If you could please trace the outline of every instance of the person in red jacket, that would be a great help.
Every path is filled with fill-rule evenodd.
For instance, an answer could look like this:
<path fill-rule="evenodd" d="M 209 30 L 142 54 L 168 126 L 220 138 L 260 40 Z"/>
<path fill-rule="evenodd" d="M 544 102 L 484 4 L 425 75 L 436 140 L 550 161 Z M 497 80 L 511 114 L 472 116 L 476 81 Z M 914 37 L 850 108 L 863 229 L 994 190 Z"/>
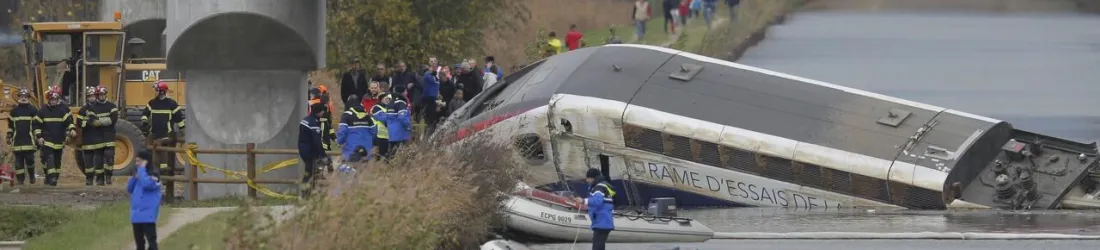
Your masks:
<path fill-rule="evenodd" d="M 376 82 L 370 82 L 368 90 L 368 96 L 363 96 L 361 103 L 365 108 L 370 108 L 375 106 L 379 100 L 375 97 L 381 93 L 381 88 L 380 83 Z"/>
<path fill-rule="evenodd" d="M 583 34 L 576 30 L 577 26 L 575 24 L 571 24 L 568 32 L 566 35 L 566 42 L 565 40 L 567 46 L 570 51 L 575 50 L 583 46 L 583 42 L 581 39 L 583 38 Z"/>

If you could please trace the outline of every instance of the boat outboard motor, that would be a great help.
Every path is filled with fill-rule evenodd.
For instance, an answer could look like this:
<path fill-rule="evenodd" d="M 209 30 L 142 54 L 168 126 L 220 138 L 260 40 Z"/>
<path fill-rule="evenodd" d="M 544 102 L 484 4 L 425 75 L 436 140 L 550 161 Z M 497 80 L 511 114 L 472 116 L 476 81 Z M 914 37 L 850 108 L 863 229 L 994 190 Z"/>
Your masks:
<path fill-rule="evenodd" d="M 662 197 L 658 198 L 652 198 L 648 206 L 648 212 L 653 215 L 658 216 L 676 216 L 677 213 L 676 202 L 675 198 L 667 197 Z"/>

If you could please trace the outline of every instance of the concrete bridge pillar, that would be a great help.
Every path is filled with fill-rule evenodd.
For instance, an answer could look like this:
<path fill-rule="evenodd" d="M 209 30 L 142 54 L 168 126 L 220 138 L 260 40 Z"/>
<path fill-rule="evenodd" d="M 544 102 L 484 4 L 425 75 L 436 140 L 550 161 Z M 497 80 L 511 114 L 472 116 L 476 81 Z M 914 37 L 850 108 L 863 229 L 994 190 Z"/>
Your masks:
<path fill-rule="evenodd" d="M 146 41 L 145 45 L 135 49 L 127 48 L 127 54 L 134 54 L 141 58 L 161 58 L 165 57 L 164 39 L 162 35 L 166 27 L 167 6 L 167 0 L 104 0 L 100 2 L 99 11 L 100 20 L 105 21 L 113 21 L 115 11 L 121 12 L 123 19 L 123 28 L 127 33 L 127 39 L 137 37 Z"/>
<path fill-rule="evenodd" d="M 306 113 L 307 72 L 325 67 L 325 0 L 189 0 L 185 1 L 168 1 L 166 37 L 169 69 L 187 71 L 187 141 L 194 142 L 202 148 L 228 148 L 243 149 L 247 143 L 256 143 L 258 148 L 295 149 L 297 144 L 298 122 Z M 205 164 L 237 171 L 245 171 L 246 159 L 244 155 L 200 155 L 199 159 Z M 205 184 L 199 190 L 200 199 L 246 194 L 246 185 Z M 259 175 L 262 178 L 300 178 L 302 169 L 299 165 Z M 297 157 L 296 155 L 257 155 L 257 168 L 276 162 Z M 214 171 L 198 174 L 202 177 L 221 178 L 224 174 Z M 298 188 L 284 185 L 272 187 L 279 191 L 289 191 Z"/>

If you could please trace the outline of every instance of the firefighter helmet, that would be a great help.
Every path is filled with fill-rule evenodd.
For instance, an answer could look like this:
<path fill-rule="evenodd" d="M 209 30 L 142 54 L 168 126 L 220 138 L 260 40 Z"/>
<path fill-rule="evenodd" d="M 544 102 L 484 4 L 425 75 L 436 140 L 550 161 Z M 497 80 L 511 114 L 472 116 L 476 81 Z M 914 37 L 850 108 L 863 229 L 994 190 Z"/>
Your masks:
<path fill-rule="evenodd" d="M 60 99 L 61 95 L 61 93 L 52 88 L 48 91 L 47 90 L 46 96 L 48 100 L 56 100 Z"/>
<path fill-rule="evenodd" d="M 169 89 L 168 85 L 164 82 L 162 81 L 158 81 L 152 85 L 155 91 L 164 92 L 168 91 Z"/>
<path fill-rule="evenodd" d="M 90 87 L 86 87 L 86 94 L 89 96 L 96 95 L 97 93 L 97 88 L 92 86 L 88 86 Z"/>
<path fill-rule="evenodd" d="M 104 95 L 108 94 L 108 89 L 104 86 L 97 86 L 95 92 L 100 95 Z"/>

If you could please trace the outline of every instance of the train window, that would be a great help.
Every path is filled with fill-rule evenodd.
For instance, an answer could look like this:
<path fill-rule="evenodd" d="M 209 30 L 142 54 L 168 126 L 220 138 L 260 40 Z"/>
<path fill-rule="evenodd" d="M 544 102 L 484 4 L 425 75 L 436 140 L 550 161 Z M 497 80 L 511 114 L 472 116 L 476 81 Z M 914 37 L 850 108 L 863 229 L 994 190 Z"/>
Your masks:
<path fill-rule="evenodd" d="M 501 94 L 509 91 L 513 92 L 518 88 L 524 85 L 528 84 L 529 80 L 524 80 L 524 77 L 531 75 L 530 73 L 541 66 L 544 61 L 541 61 L 522 69 L 505 77 L 471 100 L 467 105 L 476 105 L 463 109 L 469 112 L 465 114 L 461 114 L 461 117 L 469 118 L 478 116 L 486 111 L 491 110 L 502 103 L 506 99 L 512 95 L 508 94 Z"/>
<path fill-rule="evenodd" d="M 658 131 L 636 126 L 629 124 L 624 124 L 622 128 L 624 136 L 625 143 L 627 147 L 644 150 L 659 154 L 664 154 L 664 142 L 662 133 Z"/>
<path fill-rule="evenodd" d="M 525 134 L 516 138 L 513 143 L 514 149 L 529 163 L 535 165 L 540 165 L 546 162 L 546 153 L 541 139 L 536 134 Z"/>
<path fill-rule="evenodd" d="M 751 152 L 730 147 L 725 146 L 721 146 L 720 149 L 724 163 L 723 167 L 729 169 L 734 169 L 750 173 L 759 173 L 756 162 L 755 154 Z"/>
<path fill-rule="evenodd" d="M 718 145 L 710 142 L 692 139 L 692 146 L 694 161 L 700 163 L 718 167 L 722 166 L 722 162 L 720 158 L 719 149 Z"/>
<path fill-rule="evenodd" d="M 665 133 L 663 137 L 664 141 L 664 154 L 670 156 L 680 159 L 687 160 L 693 160 L 690 141 L 687 137 L 679 136 Z"/>

